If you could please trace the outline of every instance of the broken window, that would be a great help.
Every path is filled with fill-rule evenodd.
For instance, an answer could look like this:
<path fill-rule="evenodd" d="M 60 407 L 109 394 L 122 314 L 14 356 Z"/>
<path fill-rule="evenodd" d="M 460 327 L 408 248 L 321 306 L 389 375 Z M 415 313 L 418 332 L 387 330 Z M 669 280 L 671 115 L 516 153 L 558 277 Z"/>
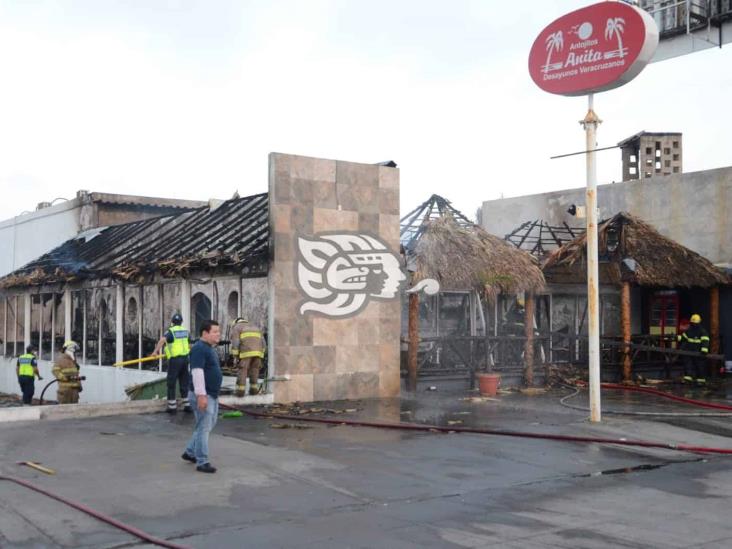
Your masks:
<path fill-rule="evenodd" d="M 210 299 L 206 295 L 201 292 L 198 292 L 191 297 L 191 314 L 193 317 L 193 327 L 194 338 L 198 338 L 198 335 L 204 322 L 212 318 L 212 304 Z"/>
<path fill-rule="evenodd" d="M 153 352 L 157 342 L 160 338 L 167 324 L 162 315 L 161 301 L 163 294 L 163 289 L 162 285 L 152 285 L 142 287 L 142 296 L 138 305 L 143 310 L 141 332 L 142 330 L 142 356 L 148 356 Z M 141 368 L 149 370 L 161 370 L 162 366 L 161 361 L 151 361 L 149 362 L 141 363 Z"/>
<path fill-rule="evenodd" d="M 170 321 L 174 313 L 181 313 L 181 299 L 180 284 L 176 283 L 163 284 L 163 323 L 166 330 L 170 324 Z M 183 325 L 192 329 L 193 327 L 190 318 L 183 318 Z M 195 333 L 191 335 L 195 337 Z"/>
<path fill-rule="evenodd" d="M 466 292 L 465 293 L 451 292 L 443 292 L 440 296 L 440 300 L 439 329 L 440 335 L 470 335 L 470 294 Z"/>
<path fill-rule="evenodd" d="M 600 296 L 601 316 L 601 336 L 616 336 L 620 335 L 620 318 L 621 314 L 620 307 L 620 298 L 618 294 L 603 294 Z"/>
<path fill-rule="evenodd" d="M 135 288 L 128 288 L 126 292 L 134 295 L 126 295 L 126 300 L 127 304 L 124 316 L 123 360 L 133 360 L 140 357 L 140 325 L 142 309 L 138 302 L 140 290 Z M 140 363 L 135 363 L 125 367 L 137 369 Z"/>
<path fill-rule="evenodd" d="M 15 296 L 16 329 L 15 344 L 13 352 L 13 356 L 17 356 L 24 352 L 25 330 L 25 296 Z"/>
<path fill-rule="evenodd" d="M 41 337 L 41 342 L 39 350 L 39 357 L 44 360 L 51 360 L 54 345 L 53 336 L 55 329 L 55 323 L 57 322 L 55 304 L 56 294 L 42 294 L 38 297 L 40 298 L 39 309 Z"/>
<path fill-rule="evenodd" d="M 230 291 L 227 302 L 227 318 L 229 323 L 235 319 L 239 316 L 239 291 Z"/>
<path fill-rule="evenodd" d="M 431 296 L 421 295 L 419 302 L 419 328 L 420 334 L 424 334 L 427 336 L 435 336 L 438 334 L 437 321 L 439 296 Z"/>
<path fill-rule="evenodd" d="M 65 340 L 65 313 L 67 305 L 64 298 L 64 294 L 58 293 L 60 294 L 54 294 L 54 321 L 52 324 L 53 332 L 53 336 L 51 356 L 51 360 L 54 360 L 57 354 L 61 352 L 61 348 Z"/>
<path fill-rule="evenodd" d="M 86 319 L 85 316 L 85 305 L 84 290 L 71 291 L 71 335 L 70 339 L 74 341 L 81 346 L 81 354 L 77 359 L 80 363 L 84 361 L 85 352 L 84 341 L 84 335 Z"/>
<path fill-rule="evenodd" d="M 107 301 L 97 289 L 84 291 L 86 300 L 85 313 L 86 320 L 84 334 L 84 338 L 85 358 L 88 363 L 100 365 L 104 364 L 103 357 L 104 353 L 99 351 L 105 346 L 105 338 L 108 338 L 110 332 L 105 327 L 103 320 L 108 314 L 108 306 Z"/>

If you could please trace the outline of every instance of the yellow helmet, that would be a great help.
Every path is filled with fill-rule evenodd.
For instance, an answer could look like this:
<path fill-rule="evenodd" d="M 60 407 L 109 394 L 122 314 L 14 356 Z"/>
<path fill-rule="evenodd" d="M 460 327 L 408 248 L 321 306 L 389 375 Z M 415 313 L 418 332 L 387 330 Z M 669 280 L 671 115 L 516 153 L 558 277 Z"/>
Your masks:
<path fill-rule="evenodd" d="M 64 351 L 69 348 L 73 347 L 74 351 L 78 350 L 79 346 L 75 341 L 71 340 L 68 340 L 63 344 L 62 349 Z"/>
<path fill-rule="evenodd" d="M 692 314 L 690 318 L 690 323 L 695 324 L 700 324 L 701 322 L 701 316 L 698 314 Z"/>

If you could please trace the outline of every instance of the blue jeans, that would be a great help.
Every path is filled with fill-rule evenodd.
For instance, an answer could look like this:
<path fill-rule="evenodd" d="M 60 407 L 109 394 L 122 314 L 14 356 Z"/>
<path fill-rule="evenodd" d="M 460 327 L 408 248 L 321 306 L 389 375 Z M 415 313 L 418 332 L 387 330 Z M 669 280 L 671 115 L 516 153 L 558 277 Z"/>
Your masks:
<path fill-rule="evenodd" d="M 194 432 L 187 445 L 185 451 L 189 455 L 195 457 L 197 465 L 203 465 L 209 462 L 208 453 L 209 451 L 208 446 L 209 434 L 217 422 L 218 414 L 218 399 L 208 396 L 207 409 L 203 412 L 198 409 L 196 395 L 189 390 L 188 397 L 191 408 L 194 410 L 195 424 Z"/>

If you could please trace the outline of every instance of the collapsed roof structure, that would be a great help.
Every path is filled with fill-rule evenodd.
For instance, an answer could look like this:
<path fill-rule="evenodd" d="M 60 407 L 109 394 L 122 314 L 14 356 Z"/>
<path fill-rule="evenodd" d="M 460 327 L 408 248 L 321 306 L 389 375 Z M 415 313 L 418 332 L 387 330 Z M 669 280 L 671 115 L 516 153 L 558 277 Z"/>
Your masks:
<path fill-rule="evenodd" d="M 85 231 L 35 260 L 0 279 L 0 288 L 22 287 L 105 278 L 140 283 L 151 280 L 157 275 L 164 278 L 173 278 L 201 270 L 223 273 L 234 270 L 255 276 L 266 276 L 269 234 L 267 193 L 223 201 L 215 207 L 205 206 L 175 214 Z"/>

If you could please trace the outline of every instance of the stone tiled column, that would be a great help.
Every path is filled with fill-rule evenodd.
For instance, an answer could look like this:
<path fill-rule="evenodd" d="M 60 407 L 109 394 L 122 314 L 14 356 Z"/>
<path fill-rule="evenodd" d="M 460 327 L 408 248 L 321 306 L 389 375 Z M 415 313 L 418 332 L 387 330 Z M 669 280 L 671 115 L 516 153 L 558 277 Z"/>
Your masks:
<path fill-rule="evenodd" d="M 291 380 L 273 383 L 275 401 L 280 402 L 390 397 L 399 395 L 399 345 L 401 314 L 399 295 L 388 301 L 372 301 L 356 316 L 343 319 L 324 317 L 309 313 L 301 315 L 298 308 L 304 297 L 296 283 L 296 236 L 312 236 L 325 232 L 363 232 L 379 237 L 397 254 L 399 249 L 399 171 L 393 168 L 272 153 L 270 157 L 269 191 L 270 197 L 270 235 L 273 260 L 269 275 L 269 350 L 271 373 L 276 376 L 289 375 Z"/>

